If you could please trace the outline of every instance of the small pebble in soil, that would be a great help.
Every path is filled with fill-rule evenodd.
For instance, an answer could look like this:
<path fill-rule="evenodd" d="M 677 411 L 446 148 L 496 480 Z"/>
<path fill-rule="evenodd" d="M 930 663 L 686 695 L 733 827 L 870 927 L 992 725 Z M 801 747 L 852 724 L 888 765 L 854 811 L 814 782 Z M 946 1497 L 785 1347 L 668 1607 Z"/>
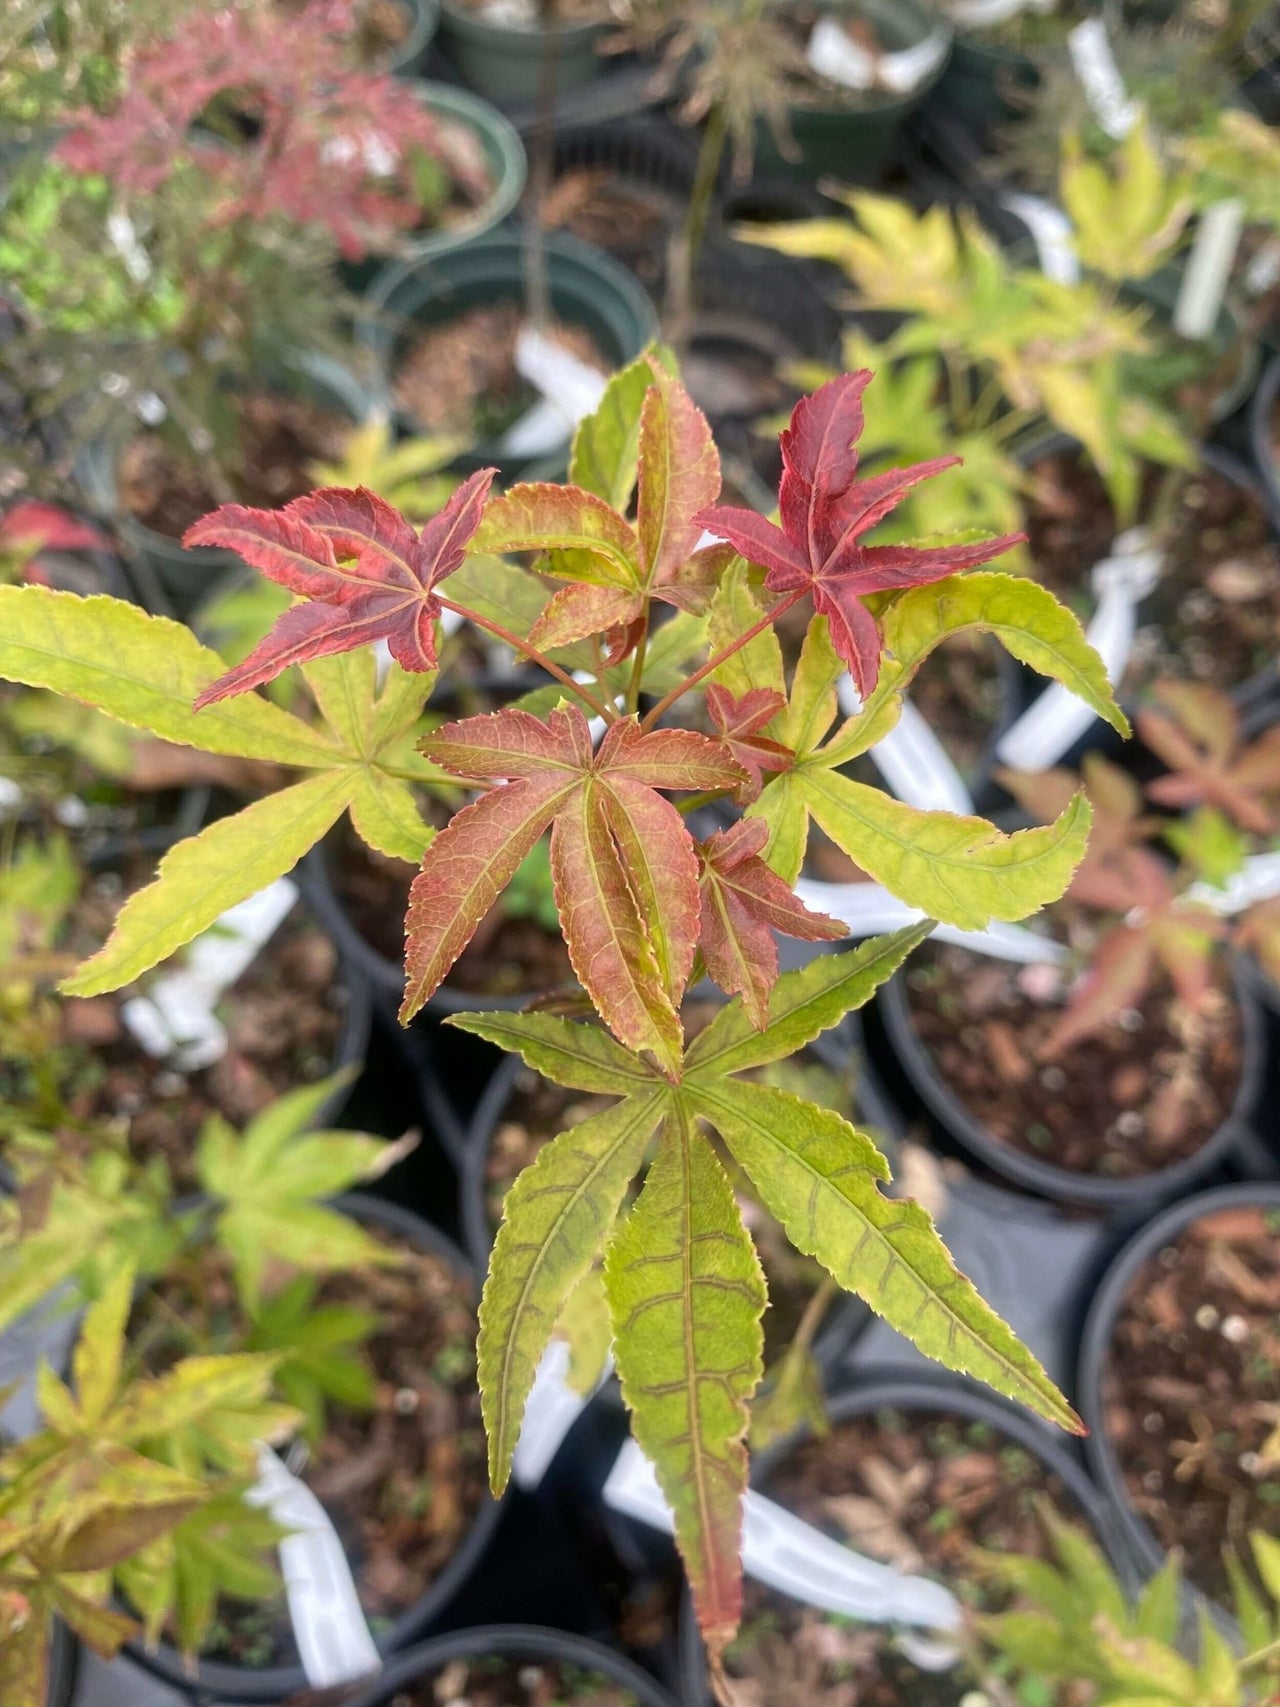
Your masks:
<path fill-rule="evenodd" d="M 1117 1022 L 1121 1028 L 1131 1033 L 1135 1033 L 1142 1030 L 1144 1023 L 1143 1014 L 1138 1010 L 1133 1008 L 1126 1008 L 1117 1015 Z"/>
<path fill-rule="evenodd" d="M 1163 1427 L 1164 1420 L 1160 1412 L 1150 1412 L 1143 1419 L 1143 1428 L 1146 1433 L 1151 1434 L 1159 1433 Z"/>
<path fill-rule="evenodd" d="M 1044 1089 L 1051 1093 L 1057 1093 L 1063 1091 L 1067 1086 L 1068 1081 L 1066 1072 L 1059 1066 L 1050 1066 L 1043 1069 L 1040 1076 L 1040 1080 Z"/>
<path fill-rule="evenodd" d="M 1117 1133 L 1124 1138 L 1133 1138 L 1141 1135 L 1145 1127 L 1145 1121 L 1143 1115 L 1135 1110 L 1127 1110 L 1119 1115 L 1115 1124 Z"/>
<path fill-rule="evenodd" d="M 1247 1322 L 1241 1316 L 1233 1314 L 1226 1317 L 1221 1324 L 1220 1331 L 1223 1337 L 1233 1344 L 1241 1344 L 1248 1339 L 1250 1330 Z"/>
<path fill-rule="evenodd" d="M 1205 1303 L 1196 1310 L 1194 1318 L 1197 1326 L 1207 1332 L 1217 1327 L 1220 1319 L 1218 1311 L 1210 1304 Z"/>

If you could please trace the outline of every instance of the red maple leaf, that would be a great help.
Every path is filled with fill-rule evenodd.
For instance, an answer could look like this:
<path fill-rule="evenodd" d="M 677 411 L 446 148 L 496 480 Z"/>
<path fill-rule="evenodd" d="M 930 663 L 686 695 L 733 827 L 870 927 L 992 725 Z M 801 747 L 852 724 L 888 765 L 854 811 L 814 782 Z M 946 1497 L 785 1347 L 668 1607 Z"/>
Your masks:
<path fill-rule="evenodd" d="M 33 554 L 45 549 L 73 551 L 109 548 L 110 543 L 104 534 L 56 505 L 35 500 L 25 500 L 13 506 L 0 520 L 0 548 L 13 547 Z"/>
<path fill-rule="evenodd" d="M 745 819 L 699 844 L 701 905 L 699 945 L 710 977 L 728 994 L 741 993 L 745 1010 L 758 1030 L 769 1024 L 768 996 L 780 972 L 774 932 L 805 940 L 837 940 L 850 934 L 843 922 L 807 910 L 785 882 L 759 857 L 769 834 L 764 820 Z"/>
<path fill-rule="evenodd" d="M 393 508 L 367 489 L 326 488 L 301 496 L 277 512 L 227 504 L 195 523 L 184 536 L 184 545 L 211 545 L 233 550 L 264 575 L 310 602 L 290 606 L 248 658 L 207 687 L 194 702 L 196 710 L 273 679 L 291 665 L 385 639 L 394 659 L 408 671 L 427 672 L 437 665 L 434 624 L 442 609 L 433 589 L 462 563 L 467 544 L 477 528 L 495 468 L 472 474 L 419 533 Z"/>
<path fill-rule="evenodd" d="M 767 569 L 766 588 L 777 593 L 811 590 L 815 610 L 827 617 L 833 643 L 864 699 L 877 682 L 882 641 L 876 620 L 862 601 L 866 596 L 887 590 L 926 584 L 987 562 L 1025 538 L 1021 533 L 952 546 L 862 545 L 859 539 L 888 516 L 912 487 L 962 460 L 951 455 L 857 480 L 857 441 L 863 429 L 862 393 L 874 375 L 862 370 L 835 378 L 798 403 L 780 440 L 783 468 L 779 492 L 781 527 L 746 509 L 719 505 L 704 510 L 694 519 L 708 531 L 730 542 L 746 559 Z"/>
<path fill-rule="evenodd" d="M 706 690 L 707 708 L 717 734 L 748 775 L 748 782 L 739 792 L 739 799 L 745 802 L 758 798 L 763 784 L 762 770 L 779 771 L 787 768 L 795 756 L 792 750 L 761 732 L 786 705 L 785 695 L 769 688 L 754 688 L 738 698 L 721 685 L 713 683 Z"/>
<path fill-rule="evenodd" d="M 407 990 L 400 1017 L 406 1022 L 433 994 L 515 872 L 549 826 L 555 895 L 565 941 L 575 972 L 608 1025 L 632 1049 L 652 1049 L 665 1063 L 677 1061 L 682 1044 L 678 1008 L 695 955 L 699 925 L 698 860 L 695 843 L 679 811 L 656 790 L 733 789 L 744 775 L 721 744 L 691 731 L 658 729 L 644 734 L 633 717 L 614 722 L 594 752 L 589 726 L 576 706 L 554 710 L 545 722 L 515 707 L 449 724 L 422 740 L 421 751 L 437 764 L 460 777 L 499 783 L 453 818 L 428 847 L 411 891 L 406 923 Z"/>
<path fill-rule="evenodd" d="M 1146 786 L 1150 800 L 1177 809 L 1209 804 L 1224 813 L 1242 829 L 1262 837 L 1273 833 L 1277 825 L 1276 799 L 1280 794 L 1280 726 L 1271 725 L 1253 743 L 1245 743 L 1237 710 L 1226 694 L 1202 684 L 1164 680 L 1155 686 L 1156 707 L 1140 710 L 1135 720 L 1143 741 L 1166 765 L 1170 774 L 1157 777 Z"/>

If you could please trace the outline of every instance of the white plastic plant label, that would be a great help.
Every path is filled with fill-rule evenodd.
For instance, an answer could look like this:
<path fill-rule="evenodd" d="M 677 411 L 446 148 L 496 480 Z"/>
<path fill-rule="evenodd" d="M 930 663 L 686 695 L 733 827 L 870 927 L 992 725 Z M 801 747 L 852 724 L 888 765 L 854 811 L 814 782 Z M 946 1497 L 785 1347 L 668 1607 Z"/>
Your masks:
<path fill-rule="evenodd" d="M 510 428 L 501 442 L 504 453 L 517 456 L 537 456 L 551 453 L 560 448 L 579 423 L 599 405 L 607 382 L 606 376 L 533 327 L 525 325 L 518 334 L 515 355 L 516 370 L 540 393 L 540 401 Z"/>
<path fill-rule="evenodd" d="M 1104 20 L 1094 16 L 1079 24 L 1068 34 L 1067 43 L 1074 70 L 1097 122 L 1113 140 L 1123 140 L 1137 123 L 1141 110 L 1140 103 L 1129 97 L 1111 47 Z"/>
<path fill-rule="evenodd" d="M 904 700 L 900 718 L 893 730 L 868 752 L 893 793 L 902 801 L 925 810 L 945 810 L 969 815 L 974 809 L 969 790 L 932 730 L 909 700 Z M 846 717 L 858 714 L 862 702 L 849 675 L 843 676 L 838 687 L 839 704 Z"/>
<path fill-rule="evenodd" d="M 958 27 L 978 29 L 992 27 L 1010 20 L 1025 12 L 1047 15 L 1056 10 L 1056 0 L 947 0 L 946 13 Z"/>
<path fill-rule="evenodd" d="M 1202 214 L 1174 309 L 1173 322 L 1176 331 L 1184 338 L 1202 340 L 1208 338 L 1214 330 L 1222 306 L 1244 226 L 1245 204 L 1242 199 L 1234 198 L 1215 203 Z"/>
<path fill-rule="evenodd" d="M 1274 238 L 1262 245 L 1248 263 L 1243 274 L 1243 280 L 1246 291 L 1252 298 L 1264 295 L 1280 282 L 1280 239 Z"/>
<path fill-rule="evenodd" d="M 308 1684 L 316 1688 L 330 1688 L 365 1677 L 381 1668 L 382 1660 L 374 1642 L 357 1595 L 349 1562 L 330 1518 L 315 1494 L 291 1473 L 274 1451 L 264 1445 L 259 1447 L 258 1480 L 244 1497 L 290 1531 L 279 1543 L 278 1550 L 292 1629 Z"/>
<path fill-rule="evenodd" d="M 570 1429 L 585 1408 L 585 1400 L 567 1383 L 571 1352 L 565 1340 L 553 1339 L 541 1359 L 528 1399 L 521 1430 L 512 1459 L 512 1476 L 518 1486 L 531 1490 L 540 1484 Z"/>
<path fill-rule="evenodd" d="M 1280 852 L 1247 856 L 1240 870 L 1233 874 L 1223 886 L 1217 886 L 1204 882 L 1196 883 L 1188 892 L 1188 899 L 1206 907 L 1223 917 L 1239 913 L 1256 904 L 1280 896 Z"/>
<path fill-rule="evenodd" d="M 940 65 L 948 49 L 951 34 L 944 28 L 935 29 L 913 47 L 892 52 L 874 53 L 851 38 L 840 19 L 824 14 L 813 27 L 806 50 L 807 63 L 817 76 L 858 92 L 880 87 L 904 95 L 919 86 Z"/>
<path fill-rule="evenodd" d="M 1112 556 L 1093 567 L 1090 581 L 1098 604 L 1085 636 L 1101 657 L 1111 684 L 1119 684 L 1128 662 L 1136 632 L 1138 607 L 1158 583 L 1163 566 L 1163 553 L 1151 545 L 1149 531 L 1139 526 L 1116 537 Z M 998 741 L 997 755 L 1002 763 L 1014 769 L 1036 771 L 1054 764 L 1096 721 L 1096 712 L 1058 683 L 1051 683 Z"/>
<path fill-rule="evenodd" d="M 794 892 L 805 906 L 843 921 L 852 936 L 862 938 L 894 931 L 922 921 L 926 916 L 922 910 L 913 908 L 876 882 L 838 884 L 803 878 L 794 885 Z M 987 955 L 1020 964 L 1059 964 L 1066 955 L 1062 947 L 1051 939 L 1014 924 L 995 921 L 983 931 L 966 931 L 944 924 L 936 925 L 932 936 Z"/>
<path fill-rule="evenodd" d="M 168 1061 L 176 1070 L 189 1073 L 210 1066 L 226 1053 L 227 1035 L 214 1010 L 223 993 L 242 975 L 296 904 L 298 888 L 289 878 L 282 878 L 229 910 L 188 947 L 183 965 L 153 981 L 145 995 L 132 998 L 121 1008 L 125 1027 L 149 1054 Z"/>
<path fill-rule="evenodd" d="M 1004 206 L 1026 225 L 1036 248 L 1039 265 L 1045 276 L 1056 283 L 1074 285 L 1079 282 L 1081 270 L 1073 239 L 1073 228 L 1066 214 L 1044 198 L 1019 191 L 1006 191 L 1001 198 Z"/>
<path fill-rule="evenodd" d="M 122 208 L 116 208 L 109 213 L 106 223 L 107 238 L 115 252 L 123 262 L 131 280 L 138 284 L 146 283 L 150 279 L 152 271 L 151 261 L 138 237 L 136 227 L 127 212 Z"/>
<path fill-rule="evenodd" d="M 846 1547 L 751 1489 L 743 1499 L 742 1562 L 745 1574 L 793 1598 L 837 1614 L 869 1622 L 908 1625 L 922 1630 L 956 1631 L 963 1621 L 958 1601 L 944 1585 L 904 1573 Z M 674 1522 L 651 1465 L 634 1440 L 626 1441 L 603 1489 L 604 1502 L 612 1509 L 670 1534 Z M 941 1665 L 954 1664 L 955 1652 L 948 1647 L 942 1651 Z"/>

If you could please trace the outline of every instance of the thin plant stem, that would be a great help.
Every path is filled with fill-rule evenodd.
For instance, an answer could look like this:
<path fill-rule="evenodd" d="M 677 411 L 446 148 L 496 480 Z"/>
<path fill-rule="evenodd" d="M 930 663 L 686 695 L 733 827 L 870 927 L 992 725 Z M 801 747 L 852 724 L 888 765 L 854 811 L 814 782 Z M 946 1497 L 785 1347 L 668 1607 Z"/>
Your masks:
<path fill-rule="evenodd" d="M 632 670 L 626 693 L 626 710 L 630 715 L 638 712 L 639 704 L 647 653 L 648 631 L 647 625 L 637 643 Z"/>
<path fill-rule="evenodd" d="M 810 589 L 806 586 L 795 590 L 768 611 L 744 633 L 712 656 L 700 667 L 665 695 L 642 721 L 641 728 L 646 731 L 651 730 L 674 703 L 745 646 L 807 595 Z"/>
<path fill-rule="evenodd" d="M 441 608 L 453 611 L 512 647 L 556 679 L 595 713 L 610 723 L 618 720 L 617 710 L 604 704 L 583 684 L 578 682 L 565 670 L 523 639 L 502 626 L 468 607 L 440 598 Z"/>
<path fill-rule="evenodd" d="M 694 279 L 727 141 L 727 125 L 723 104 L 717 103 L 711 110 L 700 144 L 695 176 L 682 228 L 673 237 L 670 245 L 667 317 L 669 339 L 678 353 L 683 351 L 690 335 L 694 306 Z"/>
<path fill-rule="evenodd" d="M 531 151 L 531 216 L 526 226 L 525 253 L 526 304 L 530 321 L 539 332 L 548 333 L 551 321 L 551 307 L 544 213 L 553 180 L 558 65 L 560 38 L 557 26 L 557 0 L 540 0 L 538 13 L 543 57 L 539 74 L 537 120 Z"/>

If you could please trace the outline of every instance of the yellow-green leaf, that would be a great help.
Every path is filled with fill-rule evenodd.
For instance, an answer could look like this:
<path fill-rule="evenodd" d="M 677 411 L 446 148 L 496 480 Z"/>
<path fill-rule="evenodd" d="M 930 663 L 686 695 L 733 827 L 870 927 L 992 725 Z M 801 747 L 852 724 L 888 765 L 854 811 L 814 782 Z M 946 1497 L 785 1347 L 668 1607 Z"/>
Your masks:
<path fill-rule="evenodd" d="M 1012 655 L 1078 696 L 1123 735 L 1129 735 L 1128 721 L 1115 702 L 1103 661 L 1087 640 L 1077 618 L 1041 586 L 1027 578 L 992 572 L 975 572 L 892 595 L 877 611 L 885 642 L 880 679 L 862 710 L 847 722 L 821 755 L 829 765 L 841 765 L 880 740 L 897 723 L 903 694 L 926 657 L 950 635 L 965 632 L 992 632 Z"/>
<path fill-rule="evenodd" d="M 815 767 L 796 773 L 802 796 L 817 824 L 859 867 L 909 905 L 920 908 L 935 919 L 963 929 L 981 929 L 993 920 L 1020 920 L 1062 895 L 1085 850 L 1091 818 L 1085 793 L 1079 792 L 1054 823 L 1005 835 L 982 818 L 917 810 L 878 789 Z"/>
<path fill-rule="evenodd" d="M 60 986 L 65 994 L 87 996 L 118 989 L 159 963 L 214 923 L 225 911 L 287 873 L 336 821 L 351 799 L 357 772 L 345 769 L 310 778 L 254 802 L 236 814 L 213 822 L 196 836 L 178 843 L 161 860 L 156 880 L 127 900 L 104 947 Z"/>
<path fill-rule="evenodd" d="M 646 1146 L 661 1118 L 664 1099 L 660 1093 L 628 1100 L 591 1117 L 547 1143 L 508 1191 L 479 1311 L 478 1370 L 489 1449 L 490 1482 L 496 1494 L 505 1488 L 527 1398 L 540 1360 L 568 1298 L 599 1253 L 617 1215 L 625 1190 L 640 1166 Z"/>
<path fill-rule="evenodd" d="M 670 1119 L 640 1195 L 608 1248 L 604 1277 L 613 1321 L 615 1357 L 636 1440 L 652 1462 L 675 1521 L 675 1531 L 714 1671 L 739 1622 L 741 1607 L 741 1497 L 747 1481 L 748 1403 L 762 1376 L 764 1277 L 723 1168 L 707 1142 L 681 1110 Z"/>
<path fill-rule="evenodd" d="M 934 928 L 931 920 L 886 935 L 869 939 L 856 948 L 820 955 L 807 965 L 781 975 L 769 995 L 769 1025 L 757 1031 L 739 998 L 727 1003 L 692 1044 L 686 1056 L 685 1081 L 747 1070 L 791 1057 L 852 1010 L 864 1005 Z"/>
<path fill-rule="evenodd" d="M 365 843 L 384 855 L 416 865 L 434 837 L 435 829 L 424 822 L 412 788 L 409 784 L 373 766 L 353 773 L 353 786 L 349 807 L 353 828 Z"/>
<path fill-rule="evenodd" d="M 0 587 L 0 678 L 49 689 L 92 706 L 125 723 L 177 743 L 220 754 L 269 760 L 310 769 L 342 762 L 342 750 L 335 742 L 256 694 L 245 694 L 195 713 L 191 704 L 200 691 L 225 671 L 224 661 L 200 644 L 187 626 L 105 595 L 86 597 L 34 585 Z"/>
<path fill-rule="evenodd" d="M 721 577 L 709 613 L 708 644 L 713 654 L 730 645 L 757 623 L 764 614 L 766 607 L 762 597 L 752 585 L 747 564 L 740 557 L 731 562 Z M 711 678 L 739 698 L 755 687 L 785 694 L 785 682 L 781 647 L 776 631 L 770 626 L 717 667 Z"/>
<path fill-rule="evenodd" d="M 888 1170 L 875 1144 L 836 1113 L 774 1088 L 736 1081 L 690 1085 L 694 1106 L 716 1126 L 733 1156 L 798 1249 L 820 1261 L 844 1289 L 854 1292 L 930 1357 L 952 1369 L 975 1376 L 1065 1428 L 1080 1432 L 1078 1419 L 1034 1357 L 957 1270 L 926 1210 L 911 1200 L 890 1200 L 879 1190 Z"/>
<path fill-rule="evenodd" d="M 550 1015 L 493 1012 L 450 1016 L 446 1023 L 486 1039 L 499 1048 L 519 1053 L 527 1064 L 552 1081 L 571 1088 L 607 1094 L 630 1095 L 661 1083 L 641 1057 L 623 1047 L 601 1025 L 575 1022 Z"/>

